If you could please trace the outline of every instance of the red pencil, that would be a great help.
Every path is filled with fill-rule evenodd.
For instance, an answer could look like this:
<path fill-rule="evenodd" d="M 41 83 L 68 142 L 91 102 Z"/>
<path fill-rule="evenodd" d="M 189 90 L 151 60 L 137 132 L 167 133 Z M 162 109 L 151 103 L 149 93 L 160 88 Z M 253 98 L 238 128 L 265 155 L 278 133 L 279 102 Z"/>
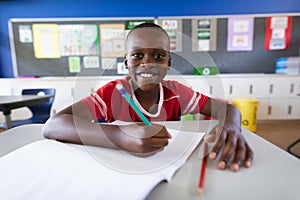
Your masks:
<path fill-rule="evenodd" d="M 203 158 L 201 168 L 199 181 L 198 188 L 198 195 L 202 195 L 203 191 L 204 184 L 205 172 L 206 168 L 207 156 L 207 150 L 208 146 L 206 142 L 204 142 L 204 144 L 203 155 L 202 160 Z"/>

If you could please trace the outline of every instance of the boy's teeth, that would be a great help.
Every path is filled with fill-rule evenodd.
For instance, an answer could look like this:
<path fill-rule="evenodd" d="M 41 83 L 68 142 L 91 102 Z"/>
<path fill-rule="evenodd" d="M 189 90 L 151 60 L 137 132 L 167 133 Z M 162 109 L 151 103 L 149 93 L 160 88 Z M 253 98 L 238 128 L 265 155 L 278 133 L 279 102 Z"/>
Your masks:
<path fill-rule="evenodd" d="M 147 78 L 152 77 L 154 75 L 150 73 L 141 73 L 140 76 Z"/>

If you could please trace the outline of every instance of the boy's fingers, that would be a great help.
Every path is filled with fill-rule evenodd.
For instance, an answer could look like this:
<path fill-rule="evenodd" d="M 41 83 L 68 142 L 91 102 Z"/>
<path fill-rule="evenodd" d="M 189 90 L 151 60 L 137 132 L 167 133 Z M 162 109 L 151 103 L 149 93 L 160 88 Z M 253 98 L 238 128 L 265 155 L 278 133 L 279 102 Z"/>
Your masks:
<path fill-rule="evenodd" d="M 244 163 L 244 167 L 247 167 L 248 168 L 252 166 L 253 158 L 254 158 L 254 154 L 253 152 L 247 143 L 245 144 L 246 146 L 246 157 Z"/>
<path fill-rule="evenodd" d="M 168 132 L 159 132 L 158 134 L 151 136 L 154 138 L 166 138 L 171 139 L 172 137 L 172 135 Z"/>
<path fill-rule="evenodd" d="M 216 141 L 216 140 L 220 135 L 222 132 L 222 128 L 223 130 L 222 126 L 216 126 L 209 134 L 204 137 L 205 141 L 209 143 L 211 143 L 215 141 Z"/>
<path fill-rule="evenodd" d="M 235 172 L 238 171 L 243 164 L 245 160 L 246 154 L 246 150 L 244 141 L 240 140 L 238 140 L 238 142 L 235 156 L 233 161 L 232 162 L 230 169 Z"/>
<path fill-rule="evenodd" d="M 220 169 L 225 169 L 225 168 L 230 161 L 232 159 L 236 152 L 237 148 L 237 139 L 234 135 L 233 133 L 228 133 L 228 134 L 225 146 L 221 155 L 220 160 L 219 158 L 219 163 L 222 162 L 224 163 Z"/>
<path fill-rule="evenodd" d="M 209 154 L 210 159 L 216 159 L 216 158 L 218 155 L 224 143 L 222 142 L 224 141 L 218 140 L 213 147 L 210 153 L 210 156 Z"/>
<path fill-rule="evenodd" d="M 210 159 L 215 159 L 217 157 L 223 146 L 225 144 L 226 136 L 222 131 L 222 129 L 218 128 L 214 130 L 216 131 L 215 136 L 216 137 L 217 134 L 217 138 L 216 139 L 215 137 L 216 142 L 213 147 L 210 154 Z M 219 132 L 220 131 L 222 132 Z"/>
<path fill-rule="evenodd" d="M 211 134 L 209 134 L 204 137 L 205 142 L 210 143 L 212 143 L 215 139 L 215 135 Z"/>

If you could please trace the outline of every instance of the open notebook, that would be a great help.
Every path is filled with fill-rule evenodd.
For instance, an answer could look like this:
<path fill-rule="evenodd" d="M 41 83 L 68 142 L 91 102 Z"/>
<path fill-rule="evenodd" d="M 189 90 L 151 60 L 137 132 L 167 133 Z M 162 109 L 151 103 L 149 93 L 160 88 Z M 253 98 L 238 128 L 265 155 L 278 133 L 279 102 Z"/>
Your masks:
<path fill-rule="evenodd" d="M 53 199 L 86 199 L 90 200 L 95 199 L 144 199 L 155 186 L 163 180 L 170 181 L 175 172 L 182 166 L 205 134 L 184 131 L 180 131 L 168 129 L 173 136 L 168 146 L 161 152 L 149 157 L 137 157 L 120 150 L 116 150 L 96 147 L 63 143 L 51 140 L 45 140 L 34 142 L 16 150 L 0 158 L 0 198 L 13 200 L 18 199 L 42 200 Z"/>

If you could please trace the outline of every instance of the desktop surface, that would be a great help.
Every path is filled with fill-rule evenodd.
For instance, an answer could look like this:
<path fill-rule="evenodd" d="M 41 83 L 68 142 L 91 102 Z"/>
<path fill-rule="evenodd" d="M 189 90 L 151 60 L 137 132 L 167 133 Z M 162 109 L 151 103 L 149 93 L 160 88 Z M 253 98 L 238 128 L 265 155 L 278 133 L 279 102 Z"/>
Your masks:
<path fill-rule="evenodd" d="M 202 160 L 199 157 L 201 142 L 196 149 L 187 161 L 175 174 L 169 183 L 164 181 L 160 183 L 151 191 L 147 197 L 148 200 L 161 199 L 209 199 L 213 200 L 224 199 L 242 200 L 265 199 L 279 200 L 286 199 L 298 199 L 299 195 L 298 191 L 300 183 L 300 160 L 284 151 L 248 130 L 243 129 L 243 134 L 254 152 L 254 161 L 252 167 L 248 169 L 242 167 L 239 172 L 232 172 L 228 169 L 224 170 L 218 170 L 216 166 L 216 161 L 208 160 L 204 186 L 204 192 L 200 198 L 197 194 L 197 189 L 199 178 L 200 168 Z M 33 141 L 42 139 L 42 132 L 43 125 L 27 125 L 23 127 L 17 127 L 0 134 L 0 146 L 7 145 L 7 149 L 1 149 L 4 153 L 20 147 Z M 214 120 L 208 120 L 205 121 L 160 122 L 167 126 L 167 128 L 191 131 L 197 130 L 207 132 L 218 123 Z"/>
<path fill-rule="evenodd" d="M 224 199 L 243 200 L 266 199 L 278 200 L 287 199 L 291 200 L 299 198 L 300 172 L 300 160 L 260 137 L 253 133 L 243 128 L 243 134 L 254 152 L 254 161 L 251 168 L 242 168 L 237 172 L 231 172 L 229 169 L 223 170 L 216 169 L 217 162 L 208 159 L 204 187 L 204 192 L 200 198 L 197 194 L 197 189 L 201 164 L 202 160 L 199 157 L 199 148 L 195 150 L 183 167 L 175 174 L 171 182 L 162 182 L 149 194 L 147 199 L 183 199 L 187 200 L 192 199 L 209 199 L 213 200 Z M 213 127 L 217 121 L 187 121 L 182 123 L 181 128 L 192 129 L 198 128 L 201 132 L 207 130 L 207 127 Z M 172 122 L 166 123 L 167 127 L 181 127 Z"/>

